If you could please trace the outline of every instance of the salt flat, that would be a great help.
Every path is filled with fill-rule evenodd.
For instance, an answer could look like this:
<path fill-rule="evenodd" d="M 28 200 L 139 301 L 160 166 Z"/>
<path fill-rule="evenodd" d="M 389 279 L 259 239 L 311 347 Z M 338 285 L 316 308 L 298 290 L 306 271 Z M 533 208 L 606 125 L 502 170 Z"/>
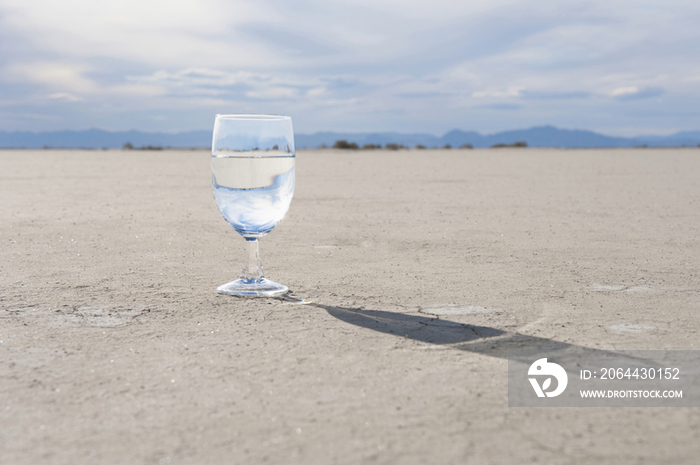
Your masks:
<path fill-rule="evenodd" d="M 287 218 L 260 244 L 267 277 L 290 286 L 293 299 L 244 300 L 216 294 L 215 287 L 238 276 L 246 254 L 244 240 L 221 219 L 212 198 L 208 151 L 0 151 L 0 462 L 9 464 L 274 463 L 515 463 L 587 464 L 694 463 L 700 453 L 700 411 L 689 408 L 599 408 L 531 409 L 507 407 L 507 364 L 501 342 L 512 334 L 527 340 L 601 349 L 698 349 L 700 345 L 700 148 L 589 150 L 524 149 L 373 151 L 310 150 L 297 153 L 297 189 Z"/>

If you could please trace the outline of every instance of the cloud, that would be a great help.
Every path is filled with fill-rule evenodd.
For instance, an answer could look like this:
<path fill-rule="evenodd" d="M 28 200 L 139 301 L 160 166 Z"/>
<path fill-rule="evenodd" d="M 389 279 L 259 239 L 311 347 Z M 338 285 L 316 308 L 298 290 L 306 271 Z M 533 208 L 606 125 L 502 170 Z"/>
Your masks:
<path fill-rule="evenodd" d="M 525 91 L 520 92 L 522 98 L 530 100 L 559 100 L 582 99 L 587 99 L 592 95 L 591 92 L 581 91 Z"/>
<path fill-rule="evenodd" d="M 325 129 L 445 131 L 457 125 L 486 132 L 511 127 L 554 122 L 582 128 L 608 123 L 633 128 L 643 115 L 643 128 L 651 127 L 651 117 L 660 124 L 688 130 L 693 123 L 683 116 L 700 104 L 698 55 L 700 43 L 693 3 L 681 0 L 649 0 L 639 7 L 607 0 L 572 2 L 509 0 L 437 0 L 430 2 L 407 0 L 262 0 L 123 0 L 116 2 L 80 0 L 1 0 L 0 13 L 0 102 L 20 115 L 52 110 L 63 124 L 82 125 L 100 124 L 107 128 L 131 124 L 147 130 L 209 126 L 209 115 L 234 108 L 254 112 L 287 112 L 295 115 L 295 127 L 307 127 L 312 131 Z M 165 121 L 146 117 L 147 112 L 169 116 Z M 637 101 L 634 114 L 620 102 Z"/>
<path fill-rule="evenodd" d="M 450 97 L 454 95 L 446 92 L 408 92 L 404 93 L 399 93 L 394 95 L 401 98 L 416 99 L 426 99 L 435 98 Z"/>
<path fill-rule="evenodd" d="M 339 45 L 328 41 L 326 37 L 317 36 L 312 33 L 313 30 L 304 30 L 297 27 L 274 24 L 257 23 L 239 26 L 238 31 L 251 37 L 255 42 L 264 44 L 282 54 L 291 54 L 294 56 L 317 57 L 324 57 L 334 53 L 338 53 L 340 49 Z"/>
<path fill-rule="evenodd" d="M 523 105 L 513 104 L 506 104 L 504 103 L 500 104 L 491 104 L 479 105 L 475 107 L 477 108 L 508 111 L 523 109 Z"/>
<path fill-rule="evenodd" d="M 618 97 L 626 95 L 633 95 L 638 93 L 639 92 L 639 88 L 635 86 L 628 86 L 626 87 L 620 87 L 613 90 L 610 94 L 610 95 L 614 97 Z"/>
<path fill-rule="evenodd" d="M 49 89 L 54 89 L 82 94 L 94 92 L 98 87 L 94 81 L 84 76 L 89 67 L 82 65 L 74 65 L 57 62 L 37 62 L 33 63 L 24 63 L 11 65 L 5 69 L 3 74 L 7 80 L 18 82 L 30 82 L 43 85 Z"/>
<path fill-rule="evenodd" d="M 610 95 L 621 101 L 641 100 L 656 97 L 665 93 L 664 89 L 657 87 L 641 88 L 641 89 L 636 86 L 629 86 L 627 87 L 621 87 L 613 90 Z"/>
<path fill-rule="evenodd" d="M 283 20 L 263 2 L 232 0 L 226 2 L 215 0 L 179 0 L 175 2 L 164 0 L 122 0 L 115 2 L 80 0 L 67 0 L 61 3 L 50 0 L 4 0 L 0 10 L 0 27 L 19 37 L 28 37 L 37 51 L 56 54 L 75 60 L 99 56 L 122 60 L 135 60 L 142 63 L 171 66 L 185 62 L 203 65 L 224 62 L 229 65 L 261 65 L 275 56 L 274 51 L 253 41 L 236 40 L 235 27 L 253 21 Z"/>
<path fill-rule="evenodd" d="M 196 98 L 205 95 L 213 97 L 217 96 L 232 99 L 287 99 L 299 97 L 304 90 L 313 90 L 310 95 L 321 95 L 320 86 L 303 85 L 301 81 L 291 78 L 247 71 L 229 72 L 201 67 L 199 68 L 188 68 L 178 71 L 172 72 L 165 70 L 160 70 L 150 75 L 140 76 L 129 76 L 128 80 L 138 85 L 143 86 L 147 85 L 162 86 L 169 96 L 191 97 Z"/>
<path fill-rule="evenodd" d="M 126 84 L 122 85 L 118 85 L 105 87 L 100 90 L 104 94 L 109 94 L 117 96 L 123 95 L 139 97 L 151 97 L 164 95 L 167 91 L 162 87 L 153 85 Z"/>
<path fill-rule="evenodd" d="M 64 92 L 58 92 L 60 93 L 55 93 L 48 95 L 48 98 L 53 100 L 57 100 L 61 101 L 70 102 L 82 101 L 83 99 L 72 94 Z"/>
<path fill-rule="evenodd" d="M 4 69 L 3 76 L 6 81 L 18 83 L 31 83 L 39 86 L 39 88 L 50 92 L 46 97 L 50 100 L 56 102 L 71 102 L 84 101 L 89 98 L 108 95 L 117 96 L 152 96 L 161 95 L 165 92 L 163 88 L 152 84 L 136 84 L 126 83 L 114 85 L 101 85 L 93 79 L 88 76 L 93 68 L 89 66 L 55 62 L 35 62 L 13 65 Z"/>
<path fill-rule="evenodd" d="M 472 93 L 472 97 L 479 98 L 488 97 L 499 98 L 518 97 L 521 95 L 522 87 L 511 87 L 507 89 L 491 90 L 477 91 Z"/>
<path fill-rule="evenodd" d="M 261 100 L 273 101 L 310 99 L 319 104 L 330 104 L 350 101 L 346 98 L 349 94 L 354 97 L 351 101 L 355 101 L 358 95 L 369 92 L 376 87 L 368 84 L 353 76 L 305 76 L 297 73 L 271 74 L 262 72 L 242 71 L 231 72 L 222 70 L 200 67 L 195 68 L 187 68 L 177 71 L 160 70 L 147 75 L 132 75 L 127 77 L 129 82 L 141 86 L 152 86 L 163 89 L 163 93 L 168 96 L 195 99 L 205 96 L 218 97 L 230 101 Z"/>
<path fill-rule="evenodd" d="M 265 89 L 261 90 L 249 91 L 244 94 L 248 97 L 259 99 L 271 99 L 275 100 L 280 99 L 289 99 L 294 98 L 299 96 L 299 90 L 295 88 L 291 87 L 272 87 Z"/>
<path fill-rule="evenodd" d="M 273 78 L 269 75 L 244 71 L 230 72 L 206 68 L 198 67 L 196 68 L 187 68 L 177 71 L 159 70 L 149 75 L 132 75 L 125 78 L 130 82 L 140 85 L 151 85 L 162 86 L 172 95 L 189 95 L 193 96 L 204 95 L 224 95 L 233 91 L 243 92 L 259 85 L 272 82 Z"/>

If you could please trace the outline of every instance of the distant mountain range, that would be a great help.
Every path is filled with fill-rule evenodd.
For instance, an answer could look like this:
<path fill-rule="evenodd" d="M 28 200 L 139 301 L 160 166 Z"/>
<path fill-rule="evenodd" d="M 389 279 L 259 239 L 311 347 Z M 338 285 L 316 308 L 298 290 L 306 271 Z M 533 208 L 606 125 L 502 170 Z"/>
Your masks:
<path fill-rule="evenodd" d="M 411 147 L 422 145 L 429 148 L 449 145 L 454 148 L 469 144 L 476 148 L 489 147 L 498 144 L 511 144 L 522 141 L 533 147 L 596 148 L 649 146 L 672 147 L 700 145 L 700 131 L 682 132 L 666 136 L 643 136 L 628 138 L 607 136 L 590 131 L 561 129 L 551 126 L 544 126 L 521 130 L 506 131 L 488 135 L 454 129 L 440 137 L 431 134 L 387 132 L 377 133 L 348 133 L 320 132 L 313 134 L 295 134 L 296 148 L 332 147 L 338 139 L 356 143 L 361 147 L 367 144 L 381 145 L 396 144 Z M 93 129 L 84 131 L 30 132 L 0 132 L 0 148 L 83 148 L 87 149 L 118 148 L 131 144 L 134 148 L 147 147 L 180 148 L 206 148 L 211 146 L 211 131 L 192 131 L 173 134 L 132 131 L 115 132 Z"/>

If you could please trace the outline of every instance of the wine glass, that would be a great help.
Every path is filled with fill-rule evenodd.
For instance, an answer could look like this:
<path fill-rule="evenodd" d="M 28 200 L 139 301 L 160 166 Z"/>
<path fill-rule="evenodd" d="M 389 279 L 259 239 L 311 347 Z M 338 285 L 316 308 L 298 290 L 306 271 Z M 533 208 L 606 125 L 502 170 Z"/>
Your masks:
<path fill-rule="evenodd" d="M 246 297 L 269 297 L 284 294 L 289 290 L 286 286 L 264 278 L 259 252 L 259 239 L 271 231 L 285 215 L 292 200 L 295 184 L 295 149 L 291 117 L 284 116 L 249 114 L 218 114 L 215 120 L 213 135 L 211 163 L 213 193 L 218 208 L 222 216 L 248 243 L 249 259 L 239 279 L 217 287 L 217 293 Z"/>

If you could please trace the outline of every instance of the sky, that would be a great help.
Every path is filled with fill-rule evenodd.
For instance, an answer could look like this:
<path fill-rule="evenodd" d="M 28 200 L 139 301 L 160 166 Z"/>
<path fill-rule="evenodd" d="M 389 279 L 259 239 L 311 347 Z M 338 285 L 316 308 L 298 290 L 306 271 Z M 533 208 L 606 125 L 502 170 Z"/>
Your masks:
<path fill-rule="evenodd" d="M 634 136 L 700 129 L 700 8 L 695 0 L 518 1 L 488 0 L 121 0 L 0 0 L 0 131 L 42 131 L 98 129 L 176 132 L 211 129 L 216 113 L 272 113 L 292 116 L 296 132 L 424 132 L 440 135 L 454 128 L 487 133 L 550 124 L 561 128 L 594 130 L 608 135 Z"/>

